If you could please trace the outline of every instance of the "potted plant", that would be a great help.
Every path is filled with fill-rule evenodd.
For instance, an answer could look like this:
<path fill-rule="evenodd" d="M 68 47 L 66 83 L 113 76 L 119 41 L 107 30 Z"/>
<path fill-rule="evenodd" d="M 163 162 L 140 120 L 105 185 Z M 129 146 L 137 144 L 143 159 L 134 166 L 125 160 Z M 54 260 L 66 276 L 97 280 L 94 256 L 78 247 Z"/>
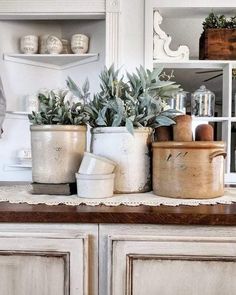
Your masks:
<path fill-rule="evenodd" d="M 82 100 L 77 103 L 71 103 L 66 100 L 67 91 L 60 90 L 58 91 L 49 91 L 45 93 L 39 93 L 38 97 L 39 101 L 39 112 L 32 112 L 29 118 L 32 125 L 30 126 L 31 134 L 32 162 L 32 172 L 33 182 L 50 184 L 71 183 L 75 182 L 75 173 L 78 169 L 84 152 L 86 148 L 86 124 L 88 121 L 88 114 L 83 111 L 84 107 L 84 101 Z M 88 87 L 88 83 L 86 81 L 84 88 Z"/>
<path fill-rule="evenodd" d="M 199 51 L 199 59 L 220 60 L 236 60 L 236 16 L 230 17 L 232 18 L 227 18 L 223 15 L 217 15 L 212 11 L 208 16 L 203 23 L 203 28 L 204 30 L 200 38 Z"/>
<path fill-rule="evenodd" d="M 95 95 L 93 100 L 88 103 L 85 107 L 85 111 L 90 115 L 89 123 L 92 128 L 91 151 L 98 155 L 104 156 L 116 162 L 117 166 L 115 180 L 115 193 L 126 193 L 145 192 L 151 190 L 150 159 L 150 147 L 152 132 L 153 129 L 161 125 L 170 125 L 174 123 L 170 117 L 174 114 L 170 111 L 164 111 L 165 103 L 161 98 L 179 88 L 174 82 L 165 80 L 160 78 L 162 69 L 156 69 L 153 71 L 145 70 L 141 67 L 137 69 L 137 73 L 131 74 L 127 73 L 127 81 L 125 82 L 123 77 L 119 78 L 119 70 L 115 70 L 113 65 L 109 69 L 105 68 L 100 75 L 101 87 L 101 91 Z M 69 77 L 67 84 L 70 90 L 76 95 L 80 96 L 80 90 L 73 81 Z"/>

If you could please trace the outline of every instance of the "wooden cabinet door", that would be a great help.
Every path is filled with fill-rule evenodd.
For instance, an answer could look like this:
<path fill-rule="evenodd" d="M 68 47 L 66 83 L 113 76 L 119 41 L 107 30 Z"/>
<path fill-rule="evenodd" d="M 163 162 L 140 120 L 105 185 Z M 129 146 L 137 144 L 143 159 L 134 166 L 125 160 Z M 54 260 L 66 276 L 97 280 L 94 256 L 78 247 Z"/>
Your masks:
<path fill-rule="evenodd" d="M 164 295 L 200 295 L 204 294 L 211 295 L 224 295 L 235 294 L 236 290 L 236 283 L 235 279 L 236 273 L 236 246 L 235 227 L 232 231 L 232 234 L 227 236 L 221 236 L 222 230 L 215 228 L 215 235 L 207 236 L 203 229 L 197 229 L 197 235 L 189 235 L 186 229 L 180 234 L 175 235 L 175 226 L 171 231 L 169 227 L 162 228 L 153 226 L 153 231 L 147 232 L 139 226 L 135 227 L 131 227 L 127 229 L 123 227 L 112 230 L 110 225 L 110 232 L 108 227 L 105 230 L 107 237 L 103 236 L 103 248 L 107 248 L 107 256 L 103 258 L 107 265 L 107 283 L 101 282 L 101 286 L 103 286 L 103 294 L 116 295 L 155 295 L 159 294 Z M 166 228 L 166 232 L 164 236 L 164 228 Z M 106 266 L 102 265 L 103 271 Z"/>
<path fill-rule="evenodd" d="M 87 295 L 89 287 L 88 284 L 88 261 L 89 257 L 88 253 L 89 249 L 88 239 L 88 235 L 69 231 L 65 232 L 43 232 L 46 228 L 42 228 L 42 232 L 32 232 L 22 231 L 8 231 L 0 232 L 0 295 Z"/>

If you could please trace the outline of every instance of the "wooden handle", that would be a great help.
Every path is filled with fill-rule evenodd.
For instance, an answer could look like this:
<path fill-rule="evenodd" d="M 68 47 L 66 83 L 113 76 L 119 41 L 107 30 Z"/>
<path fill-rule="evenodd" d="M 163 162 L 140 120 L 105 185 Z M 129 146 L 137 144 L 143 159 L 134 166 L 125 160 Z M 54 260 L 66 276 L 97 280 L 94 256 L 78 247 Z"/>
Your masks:
<path fill-rule="evenodd" d="M 221 149 L 220 151 L 216 151 L 209 155 L 210 161 L 211 163 L 213 159 L 214 158 L 219 156 L 223 156 L 225 159 L 227 155 L 227 153 L 222 151 Z"/>

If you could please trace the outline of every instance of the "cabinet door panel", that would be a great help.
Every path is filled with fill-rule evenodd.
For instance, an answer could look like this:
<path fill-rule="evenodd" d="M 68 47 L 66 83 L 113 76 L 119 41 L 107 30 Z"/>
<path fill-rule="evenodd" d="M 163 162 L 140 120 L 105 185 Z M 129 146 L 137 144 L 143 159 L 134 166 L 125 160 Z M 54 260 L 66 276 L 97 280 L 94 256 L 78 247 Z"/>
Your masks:
<path fill-rule="evenodd" d="M 236 228 L 216 227 L 209 227 L 144 225 L 111 225 L 102 225 L 100 232 L 100 271 L 103 273 L 103 277 L 100 276 L 100 293 L 108 295 L 155 295 L 159 294 L 164 295 L 200 295 L 204 294 L 211 295 L 223 295 L 234 294 L 236 289 L 236 283 L 234 279 L 236 272 Z"/>
<path fill-rule="evenodd" d="M 182 237 L 154 237 L 114 236 L 110 238 L 110 285 L 109 290 L 111 295 L 121 295 L 125 293 L 128 295 L 154 295 L 158 294 L 167 295 L 183 295 L 187 294 L 196 295 L 206 294 L 211 295 L 233 294 L 236 289 L 236 283 L 231 282 L 236 272 L 236 240 L 223 242 L 217 238 L 210 239 L 204 238 L 197 238 L 195 239 Z"/>
<path fill-rule="evenodd" d="M 52 257 L 49 252 L 46 256 L 41 256 L 25 253 L 20 255 L 16 254 L 6 254 L 4 255 L 0 254 L 0 278 L 1 284 L 0 291 L 0 295 L 31 295 L 32 293 L 35 295 L 52 295 L 56 294 L 59 295 L 69 294 L 68 283 L 69 276 L 66 259 L 70 258 L 65 255 Z"/>
<path fill-rule="evenodd" d="M 0 233 L 0 295 L 83 295 L 87 295 L 89 290 L 88 277 L 89 268 L 88 261 L 88 235 L 70 234 L 68 230 L 68 234 L 60 233 L 22 233 L 16 232 Z"/>
<path fill-rule="evenodd" d="M 236 264 L 234 259 L 225 259 L 221 261 L 220 258 L 190 257 L 162 257 L 158 256 L 154 257 L 145 256 L 141 257 L 130 257 L 132 265 L 132 271 L 130 274 L 130 283 L 132 284 L 132 288 L 130 288 L 130 294 L 141 295 L 157 295 L 155 294 L 169 295 L 173 294 L 178 295 L 185 295 L 189 294 L 193 295 L 202 294 L 212 295 L 221 294 L 233 294 L 236 289 L 236 281 L 231 279 L 236 276 Z"/>

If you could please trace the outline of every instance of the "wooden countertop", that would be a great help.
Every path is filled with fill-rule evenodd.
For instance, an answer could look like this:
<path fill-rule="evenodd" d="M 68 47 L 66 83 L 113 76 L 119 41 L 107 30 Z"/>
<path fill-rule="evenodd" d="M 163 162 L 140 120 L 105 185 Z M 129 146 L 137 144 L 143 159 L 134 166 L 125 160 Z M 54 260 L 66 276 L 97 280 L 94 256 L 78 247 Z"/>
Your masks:
<path fill-rule="evenodd" d="M 156 224 L 203 225 L 236 225 L 236 204 L 226 205 L 212 205 L 188 206 L 180 206 L 176 207 L 162 206 L 155 207 L 147 206 L 130 207 L 126 206 L 111 207 L 103 206 L 97 206 L 95 207 L 82 205 L 78 206 L 58 205 L 54 206 L 42 205 L 16 204 L 11 204 L 7 202 L 2 202 L 0 205 L 0 222 L 21 223 L 103 223 L 107 223 L 152 224 Z"/>

